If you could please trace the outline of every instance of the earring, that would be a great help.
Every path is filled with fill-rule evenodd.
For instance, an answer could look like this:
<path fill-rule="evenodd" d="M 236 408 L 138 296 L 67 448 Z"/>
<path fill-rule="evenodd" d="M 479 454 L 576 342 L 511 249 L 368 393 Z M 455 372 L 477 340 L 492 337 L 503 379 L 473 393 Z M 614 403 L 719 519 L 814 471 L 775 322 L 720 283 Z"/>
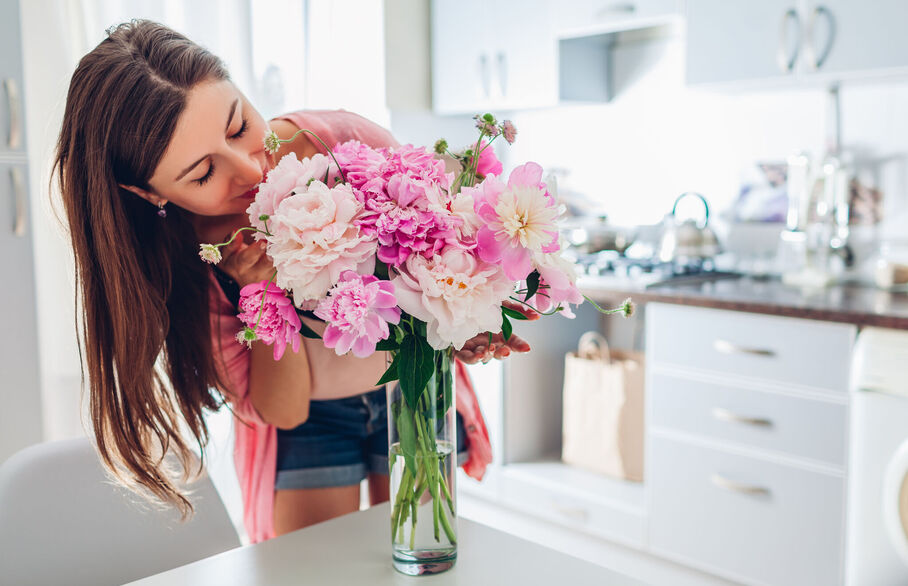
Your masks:
<path fill-rule="evenodd" d="M 167 214 L 167 212 L 165 208 L 164 207 L 165 203 L 163 202 L 159 202 L 158 204 L 158 208 L 157 215 L 162 218 L 166 218 Z"/>

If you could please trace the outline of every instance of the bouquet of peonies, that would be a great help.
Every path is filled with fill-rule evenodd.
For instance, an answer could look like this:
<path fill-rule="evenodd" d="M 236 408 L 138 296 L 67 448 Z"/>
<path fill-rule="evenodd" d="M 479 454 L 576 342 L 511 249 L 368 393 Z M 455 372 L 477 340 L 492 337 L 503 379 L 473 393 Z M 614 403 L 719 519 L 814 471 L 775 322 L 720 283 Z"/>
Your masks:
<path fill-rule="evenodd" d="M 242 288 L 239 316 L 246 326 L 237 336 L 242 343 L 260 340 L 272 345 L 278 360 L 288 344 L 297 351 L 300 334 L 318 338 L 300 319 L 297 312 L 311 311 L 327 324 L 322 341 L 338 353 L 366 357 L 376 351 L 389 351 L 389 367 L 377 384 L 400 381 L 389 398 L 392 482 L 392 537 L 396 558 L 416 555 L 423 537 L 436 542 L 435 552 L 456 545 L 454 498 L 453 352 L 476 335 L 501 331 L 509 339 L 513 320 L 527 319 L 517 308 L 526 307 L 545 315 L 558 313 L 572 318 L 571 306 L 583 302 L 572 263 L 563 257 L 558 223 L 561 207 L 542 181 L 542 167 L 532 162 L 516 167 L 505 180 L 491 144 L 499 137 L 512 144 L 517 134 L 513 123 L 476 115 L 477 141 L 461 152 L 451 153 L 443 139 L 432 150 L 411 146 L 375 149 L 352 140 L 302 161 L 288 154 L 268 173 L 247 213 L 256 239 L 265 240 L 276 270 L 271 280 Z M 432 535 L 417 535 L 417 509 L 422 503 L 432 507 Z M 201 245 L 200 256 L 211 263 L 220 260 L 219 248 L 229 243 Z M 276 152 L 283 141 L 272 133 L 264 139 L 269 152 Z M 629 302 L 609 312 L 629 314 L 633 307 Z M 457 170 L 447 173 L 445 160 Z"/>

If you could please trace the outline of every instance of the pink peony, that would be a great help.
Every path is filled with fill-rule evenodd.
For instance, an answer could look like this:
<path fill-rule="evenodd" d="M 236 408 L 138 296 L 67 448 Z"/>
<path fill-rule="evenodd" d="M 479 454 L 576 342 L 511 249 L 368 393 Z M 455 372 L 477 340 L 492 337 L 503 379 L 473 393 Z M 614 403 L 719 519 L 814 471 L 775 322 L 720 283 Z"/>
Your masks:
<path fill-rule="evenodd" d="M 276 283 L 284 289 L 292 291 L 294 301 L 298 307 L 308 300 L 320 300 L 347 269 L 370 275 L 374 269 L 376 242 L 357 225 L 356 221 L 363 210 L 363 204 L 358 201 L 349 184 L 339 184 L 330 188 L 319 180 L 314 180 L 306 187 L 298 186 L 294 195 L 281 201 L 271 218 L 269 225 L 272 235 L 268 237 L 268 254 L 273 259 L 277 274 Z"/>
<path fill-rule="evenodd" d="M 483 177 L 490 175 L 500 176 L 503 171 L 503 165 L 497 157 L 492 147 L 488 145 L 487 141 L 482 141 L 480 149 L 480 154 L 477 163 L 477 174 Z"/>
<path fill-rule="evenodd" d="M 394 149 L 371 149 L 352 140 L 336 147 L 335 156 L 366 208 L 357 222 L 367 236 L 378 241 L 378 259 L 393 266 L 402 265 L 412 253 L 430 257 L 445 246 L 457 242 L 455 229 L 462 221 L 448 210 L 449 198 L 447 194 L 453 175 L 445 173 L 445 164 L 426 149 L 407 145 Z"/>
<path fill-rule="evenodd" d="M 559 214 L 558 206 L 541 181 L 542 169 L 537 163 L 527 163 L 512 170 L 506 186 L 492 175 L 475 187 L 465 187 L 462 192 L 474 197 L 476 212 L 483 224 L 477 234 L 478 254 L 485 262 L 500 263 L 508 277 L 514 280 L 524 280 L 533 268 L 533 260 L 540 255 L 559 251 L 557 219 Z"/>
<path fill-rule="evenodd" d="M 241 289 L 239 306 L 241 313 L 237 316 L 247 327 L 254 329 L 258 339 L 274 347 L 274 360 L 280 360 L 289 342 L 294 352 L 298 351 L 300 344 L 299 332 L 301 327 L 301 322 L 289 299 L 285 296 L 284 291 L 272 283 L 262 281 L 245 286 Z"/>
<path fill-rule="evenodd" d="M 540 286 L 536 294 L 528 302 L 541 312 L 547 312 L 559 306 L 562 306 L 561 314 L 569 318 L 575 318 L 570 305 L 577 305 L 582 303 L 584 299 L 576 284 L 577 275 L 574 264 L 560 253 L 553 253 L 539 256 L 536 260 L 535 267 L 540 274 Z"/>
<path fill-rule="evenodd" d="M 336 170 L 336 166 L 325 155 L 317 154 L 310 158 L 298 160 L 295 154 L 291 152 L 280 160 L 277 166 L 268 173 L 264 182 L 260 184 L 254 200 L 247 209 L 250 220 L 250 225 L 261 230 L 265 230 L 266 223 L 259 219 L 262 215 L 273 216 L 281 202 L 299 189 L 305 189 L 311 179 L 324 180 L 329 168 Z M 256 232 L 256 238 L 260 240 L 265 238 L 262 234 Z"/>
<path fill-rule="evenodd" d="M 388 323 L 399 323 L 401 313 L 394 295 L 394 287 L 389 281 L 381 280 L 371 275 L 362 276 L 352 271 L 345 271 L 338 282 L 328 293 L 328 297 L 319 302 L 314 314 L 328 323 L 323 335 L 324 344 L 329 348 L 334 348 L 338 355 L 343 355 L 352 349 L 354 355 L 363 359 L 375 352 L 377 341 L 388 338 L 390 334 Z"/>
<path fill-rule="evenodd" d="M 398 304 L 402 310 L 427 323 L 427 340 L 432 347 L 439 350 L 452 346 L 460 349 L 468 339 L 484 331 L 499 331 L 502 322 L 500 305 L 513 291 L 513 281 L 504 274 L 499 266 L 487 263 L 458 247 L 448 247 L 429 258 L 419 255 L 411 255 L 405 264 L 391 280 L 394 285 Z"/>

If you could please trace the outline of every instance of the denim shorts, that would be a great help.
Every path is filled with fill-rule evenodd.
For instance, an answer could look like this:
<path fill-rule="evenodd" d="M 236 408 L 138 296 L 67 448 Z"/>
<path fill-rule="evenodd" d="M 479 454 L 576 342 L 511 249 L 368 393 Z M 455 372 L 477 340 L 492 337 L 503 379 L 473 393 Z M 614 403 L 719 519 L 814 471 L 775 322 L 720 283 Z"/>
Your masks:
<path fill-rule="evenodd" d="M 275 490 L 322 488 L 354 485 L 360 483 L 369 473 L 388 475 L 388 430 L 386 390 L 382 388 L 361 395 L 340 399 L 311 401 L 308 419 L 298 427 L 288 430 L 277 429 L 277 468 Z M 458 462 L 466 462 L 467 441 L 461 416 L 457 414 Z"/>

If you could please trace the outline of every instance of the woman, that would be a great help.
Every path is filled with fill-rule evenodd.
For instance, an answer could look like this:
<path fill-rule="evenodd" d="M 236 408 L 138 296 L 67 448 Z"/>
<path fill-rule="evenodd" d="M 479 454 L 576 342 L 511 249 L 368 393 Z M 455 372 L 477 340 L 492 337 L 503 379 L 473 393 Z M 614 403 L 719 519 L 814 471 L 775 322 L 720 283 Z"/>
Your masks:
<path fill-rule="evenodd" d="M 245 351 L 232 337 L 241 328 L 235 316 L 237 288 L 268 278 L 274 267 L 260 245 L 239 241 L 226 250 L 217 274 L 197 257 L 199 242 L 217 242 L 249 222 L 245 213 L 257 185 L 279 157 L 293 151 L 300 158 L 319 152 L 314 142 L 299 138 L 271 159 L 264 150 L 263 138 L 269 128 L 285 139 L 303 125 L 320 134 L 331 144 L 354 137 L 376 147 L 396 144 L 386 130 L 347 112 L 297 113 L 266 123 L 231 82 L 221 60 L 172 30 L 150 21 L 136 21 L 118 27 L 81 61 L 72 78 L 59 140 L 56 167 L 73 244 L 82 309 L 82 348 L 88 368 L 91 416 L 100 456 L 121 480 L 189 513 L 191 506 L 162 462 L 164 452 L 176 453 L 187 475 L 191 443 L 202 447 L 208 439 L 202 412 L 229 402 L 238 418 L 236 457 L 250 538 L 255 542 L 359 508 L 359 481 L 368 471 L 372 503 L 388 499 L 387 468 L 370 456 L 387 455 L 384 390 L 373 387 L 386 366 L 382 352 L 367 359 L 339 357 L 316 341 L 307 340 L 299 353 L 287 352 L 279 362 L 260 342 Z M 499 334 L 494 346 L 481 334 L 457 353 L 467 363 L 530 350 L 519 337 L 503 344 Z M 472 392 L 458 394 L 458 408 L 468 422 L 466 435 L 487 449 L 487 435 Z M 489 457 L 471 454 L 478 475 Z"/>

